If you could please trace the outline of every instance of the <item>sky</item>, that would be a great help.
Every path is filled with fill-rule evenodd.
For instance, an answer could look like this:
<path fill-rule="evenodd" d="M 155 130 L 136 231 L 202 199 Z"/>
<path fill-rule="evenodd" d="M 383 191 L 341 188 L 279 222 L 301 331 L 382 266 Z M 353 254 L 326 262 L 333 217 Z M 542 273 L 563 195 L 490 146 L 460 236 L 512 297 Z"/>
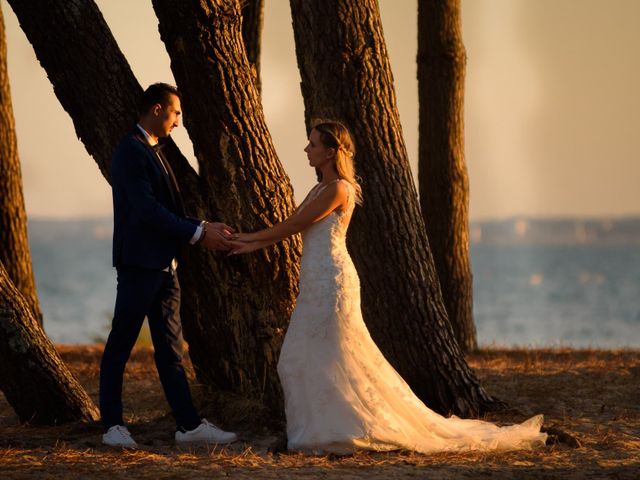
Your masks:
<path fill-rule="evenodd" d="M 609 217 L 640 215 L 640 56 L 637 51 L 640 44 L 640 0 L 462 0 L 462 27 L 467 56 L 465 100 L 465 149 L 470 182 L 470 220 L 499 219 L 513 217 Z M 110 188 L 75 134 L 70 118 L 63 110 L 6 0 L 0 0 L 6 22 L 9 72 L 27 212 L 30 217 L 78 218 L 112 215 Z M 281 161 L 293 184 L 296 198 L 299 202 L 316 181 L 302 150 L 306 142 L 303 111 L 288 0 L 266 0 L 262 52 L 263 105 L 268 125 Z M 399 111 L 411 166 L 417 180 L 418 108 L 416 68 L 417 4 L 415 0 L 380 0 L 380 10 L 395 83 Z M 159 35 L 150 0 L 97 0 L 98 5 L 142 86 L 159 81 L 174 83 L 167 54 Z M 192 145 L 183 126 L 172 135 L 185 154 L 195 166 Z"/>

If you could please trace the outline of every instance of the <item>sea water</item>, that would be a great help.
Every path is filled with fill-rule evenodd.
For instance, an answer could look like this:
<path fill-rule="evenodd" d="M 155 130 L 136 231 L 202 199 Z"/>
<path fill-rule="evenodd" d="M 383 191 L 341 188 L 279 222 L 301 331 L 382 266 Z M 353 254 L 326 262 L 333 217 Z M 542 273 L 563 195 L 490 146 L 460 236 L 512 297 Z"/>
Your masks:
<path fill-rule="evenodd" d="M 615 224 L 608 221 L 584 222 L 570 219 L 548 223 L 515 220 L 472 224 L 472 250 L 474 317 L 480 345 L 522 346 L 625 347 L 640 347 L 640 221 Z M 111 264 L 111 219 L 71 220 L 36 220 L 29 221 L 29 236 L 38 292 L 44 315 L 46 333 L 57 343 L 85 343 L 105 340 L 112 320 L 117 278 Z"/>

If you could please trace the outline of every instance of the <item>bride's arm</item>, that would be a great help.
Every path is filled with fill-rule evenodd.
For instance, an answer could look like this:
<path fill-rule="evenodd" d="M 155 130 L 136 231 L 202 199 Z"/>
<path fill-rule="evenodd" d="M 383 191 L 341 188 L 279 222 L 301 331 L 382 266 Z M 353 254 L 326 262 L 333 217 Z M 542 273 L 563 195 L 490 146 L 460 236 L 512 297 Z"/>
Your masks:
<path fill-rule="evenodd" d="M 333 211 L 346 203 L 348 192 L 347 187 L 341 182 L 335 182 L 330 184 L 314 199 L 307 204 L 305 208 L 292 215 L 285 220 L 269 228 L 257 232 L 249 233 L 242 233 L 234 235 L 234 239 L 243 242 L 253 242 L 260 243 L 260 246 L 256 245 L 250 251 L 275 243 L 295 234 L 300 233 L 314 223 L 324 218 Z M 244 248 L 242 251 L 236 253 L 245 253 Z"/>

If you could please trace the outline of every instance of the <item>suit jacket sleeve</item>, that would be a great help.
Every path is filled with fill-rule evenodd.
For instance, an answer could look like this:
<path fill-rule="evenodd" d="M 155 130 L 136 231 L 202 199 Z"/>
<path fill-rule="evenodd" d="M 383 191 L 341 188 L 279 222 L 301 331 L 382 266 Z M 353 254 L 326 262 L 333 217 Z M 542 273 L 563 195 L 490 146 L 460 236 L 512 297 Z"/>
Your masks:
<path fill-rule="evenodd" d="M 126 203 L 131 210 L 129 214 L 129 223 L 133 225 L 142 226 L 150 230 L 154 230 L 159 233 L 171 236 L 186 243 L 193 237 L 199 222 L 193 219 L 187 219 L 175 214 L 159 202 L 154 192 L 148 169 L 147 160 L 143 151 L 139 151 L 135 146 L 124 144 L 116 153 L 113 158 L 111 167 L 112 187 L 126 197 Z"/>

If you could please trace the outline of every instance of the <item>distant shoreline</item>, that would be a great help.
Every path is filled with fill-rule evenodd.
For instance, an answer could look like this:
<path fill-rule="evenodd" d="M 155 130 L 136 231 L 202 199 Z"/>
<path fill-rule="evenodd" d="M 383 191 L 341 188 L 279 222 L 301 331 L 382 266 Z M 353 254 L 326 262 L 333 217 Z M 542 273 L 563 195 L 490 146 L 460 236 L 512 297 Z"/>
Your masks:
<path fill-rule="evenodd" d="M 472 355 L 495 353 L 513 353 L 568 354 L 640 354 L 640 346 L 603 347 L 591 346 L 551 345 L 546 346 L 516 345 L 492 344 L 481 345 Z M 65 351 L 102 349 L 104 346 L 104 341 L 74 343 L 54 342 L 55 347 Z M 141 336 L 136 343 L 134 348 L 139 349 L 145 349 L 152 348 L 150 337 Z M 188 343 L 184 341 L 185 350 L 188 350 Z"/>
<path fill-rule="evenodd" d="M 521 220 L 534 221 L 602 221 L 608 220 L 617 221 L 635 220 L 640 221 L 640 213 L 635 214 L 591 215 L 573 215 L 566 214 L 538 216 L 530 215 L 514 215 L 495 217 L 488 217 L 472 218 L 469 220 L 470 224 L 477 223 L 498 223 Z M 44 216 L 32 215 L 28 216 L 28 221 L 35 221 L 39 222 L 46 221 L 50 222 L 99 221 L 112 221 L 112 214 L 107 215 L 85 216 L 72 217 L 58 216 Z"/>

